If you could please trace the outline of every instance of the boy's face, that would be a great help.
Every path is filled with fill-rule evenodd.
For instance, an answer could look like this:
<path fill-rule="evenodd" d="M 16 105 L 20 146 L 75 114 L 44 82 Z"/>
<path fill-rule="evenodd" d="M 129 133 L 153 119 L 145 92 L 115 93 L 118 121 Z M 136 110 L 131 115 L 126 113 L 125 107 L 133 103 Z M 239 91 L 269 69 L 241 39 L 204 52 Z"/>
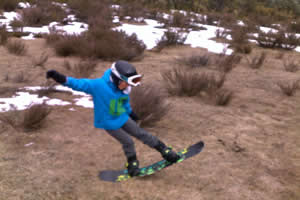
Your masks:
<path fill-rule="evenodd" d="M 129 85 L 127 82 L 123 81 L 122 80 L 118 87 L 121 91 L 122 90 L 126 89 Z"/>

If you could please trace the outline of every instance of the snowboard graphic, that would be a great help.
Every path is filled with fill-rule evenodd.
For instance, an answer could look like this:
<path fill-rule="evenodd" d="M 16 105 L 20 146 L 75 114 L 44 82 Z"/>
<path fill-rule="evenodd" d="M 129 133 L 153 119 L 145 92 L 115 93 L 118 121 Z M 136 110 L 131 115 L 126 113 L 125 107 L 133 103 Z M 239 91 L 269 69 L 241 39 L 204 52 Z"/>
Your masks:
<path fill-rule="evenodd" d="M 141 168 L 139 173 L 136 177 L 140 177 L 149 175 L 154 174 L 154 173 L 172 165 L 179 163 L 191 157 L 196 155 L 201 152 L 204 146 L 204 141 L 197 142 L 199 143 L 194 144 L 189 147 L 182 150 L 177 153 L 181 158 L 175 163 L 171 163 L 165 160 L 162 160 L 151 165 Z M 127 169 L 123 170 L 105 170 L 100 172 L 99 174 L 99 178 L 104 181 L 116 182 L 125 181 L 131 178 L 132 178 L 128 173 Z"/>

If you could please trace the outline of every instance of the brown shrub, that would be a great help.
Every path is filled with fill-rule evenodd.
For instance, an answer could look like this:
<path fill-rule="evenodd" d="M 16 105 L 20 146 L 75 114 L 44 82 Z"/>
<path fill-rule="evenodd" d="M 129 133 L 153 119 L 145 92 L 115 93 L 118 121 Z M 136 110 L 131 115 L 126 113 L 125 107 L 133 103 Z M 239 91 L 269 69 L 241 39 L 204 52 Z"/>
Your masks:
<path fill-rule="evenodd" d="M 0 10 L 3 10 L 8 12 L 13 11 L 16 9 L 19 2 L 19 0 L 1 0 L 0 3 Z"/>
<path fill-rule="evenodd" d="M 210 59 L 209 55 L 205 54 L 203 55 L 194 55 L 183 57 L 176 59 L 176 60 L 178 63 L 186 65 L 192 68 L 204 67 L 209 65 Z"/>
<path fill-rule="evenodd" d="M 89 29 L 89 31 L 84 34 L 80 35 L 69 35 L 61 36 L 57 33 L 53 33 L 53 35 L 48 37 L 48 41 L 57 40 L 51 45 L 53 45 L 57 54 L 61 56 L 68 56 L 72 55 L 79 56 L 85 58 L 98 58 L 106 60 L 113 60 L 117 59 L 130 60 L 136 59 L 142 55 L 146 47 L 142 41 L 138 40 L 135 34 L 128 36 L 125 32 L 121 31 L 114 31 L 110 29 L 103 29 L 100 27 L 94 26 Z"/>
<path fill-rule="evenodd" d="M 11 126 L 15 129 L 19 131 L 29 132 L 38 130 L 43 127 L 43 126 L 48 115 L 50 114 L 51 110 L 47 105 L 43 104 L 31 104 L 26 110 L 20 111 L 16 110 L 16 108 L 12 106 L 12 107 L 11 111 L 4 113 L 0 116 L 0 120 L 5 123 Z"/>
<path fill-rule="evenodd" d="M 23 20 L 20 20 L 15 18 L 14 20 L 10 22 L 10 26 L 11 26 L 14 32 L 23 32 L 24 23 Z"/>
<path fill-rule="evenodd" d="M 133 89 L 131 93 L 131 105 L 133 110 L 134 110 L 141 120 L 141 126 L 151 126 L 162 119 L 167 113 L 170 109 L 170 105 L 166 102 L 166 96 L 163 91 L 159 88 L 153 85 L 143 85 Z"/>
<path fill-rule="evenodd" d="M 7 50 L 11 53 L 16 55 L 21 56 L 25 55 L 27 51 L 27 47 L 26 47 L 25 43 L 20 40 L 10 40 L 6 43 L 5 47 L 6 45 Z"/>
<path fill-rule="evenodd" d="M 236 25 L 232 27 L 231 36 L 232 36 L 232 40 L 230 41 L 230 45 L 234 48 L 235 52 L 247 54 L 251 53 L 252 49 L 252 48 L 249 42 L 248 30 L 247 27 L 245 27 Z"/>
<path fill-rule="evenodd" d="M 288 50 L 292 50 L 296 48 L 296 47 L 300 45 L 300 39 L 293 33 L 286 34 L 285 31 L 281 30 L 277 32 L 268 31 L 267 33 L 260 31 L 256 40 L 258 42 L 259 46 L 266 48 L 280 48 Z"/>
<path fill-rule="evenodd" d="M 277 84 L 280 88 L 283 93 L 287 96 L 293 96 L 296 92 L 299 87 L 299 81 L 279 81 Z"/>
<path fill-rule="evenodd" d="M 34 67 L 41 66 L 39 67 L 44 67 L 49 58 L 48 54 L 45 52 L 43 52 L 40 56 L 36 58 L 37 57 L 33 57 L 32 60 L 32 62 Z"/>
<path fill-rule="evenodd" d="M 182 69 L 178 68 L 174 68 L 172 69 L 161 73 L 161 74 L 166 86 L 167 90 L 171 95 L 182 96 L 194 96 L 198 95 L 202 92 L 203 92 L 208 88 L 209 82 L 209 76 L 207 73 L 203 73 L 199 74 L 197 72 L 193 71 L 185 71 Z"/>
<path fill-rule="evenodd" d="M 284 60 L 284 67 L 285 71 L 290 72 L 297 72 L 299 69 L 299 63 L 298 63 L 294 60 Z"/>
<path fill-rule="evenodd" d="M 258 69 L 262 67 L 266 59 L 267 55 L 265 52 L 263 52 L 258 56 L 256 56 L 251 59 L 251 60 L 247 58 L 248 63 L 251 68 L 254 69 Z"/>
<path fill-rule="evenodd" d="M 239 64 L 241 60 L 241 56 L 240 56 L 236 54 L 234 54 L 227 56 L 223 56 L 219 57 L 219 60 L 217 60 L 217 64 L 220 71 L 226 73 L 230 72 L 234 68 Z"/>
<path fill-rule="evenodd" d="M 190 18 L 184 14 L 177 11 L 175 12 L 174 12 L 170 20 L 166 21 L 168 27 L 169 26 L 183 28 L 189 28 L 190 24 Z"/>
<path fill-rule="evenodd" d="M 213 94 L 212 92 L 210 96 L 215 104 L 216 105 L 221 106 L 225 106 L 229 104 L 233 97 L 233 92 L 227 89 L 218 89 L 220 90 L 216 90 Z"/>
<path fill-rule="evenodd" d="M 6 26 L 4 25 L 2 26 L 0 26 L 0 45 L 5 45 L 8 40 L 9 36 L 9 34 L 6 30 Z"/>
<path fill-rule="evenodd" d="M 110 7 L 110 1 L 106 0 L 97 1 L 93 0 L 73 0 L 68 2 L 68 3 L 70 7 L 73 11 L 75 13 L 76 17 L 83 21 L 87 23 L 89 23 L 90 19 L 93 18 L 100 18 L 106 21 L 112 21 L 112 11 Z"/>
<path fill-rule="evenodd" d="M 83 35 L 59 35 L 61 36 L 54 34 L 56 35 L 50 36 L 49 40 L 51 40 L 57 37 L 59 39 L 53 43 L 54 48 L 57 55 L 65 57 L 73 55 L 81 55 L 84 50 L 88 50 L 86 48 L 85 40 Z"/>
<path fill-rule="evenodd" d="M 160 41 L 157 42 L 157 46 L 156 48 L 159 53 L 163 48 L 170 46 L 183 45 L 187 37 L 188 36 L 184 36 L 180 33 L 175 31 L 173 31 L 170 29 L 167 30 L 169 31 L 166 31 Z"/>
<path fill-rule="evenodd" d="M 136 21 L 141 22 L 137 19 L 141 18 L 143 19 L 146 14 L 146 10 L 140 1 L 135 1 L 134 3 L 130 2 L 124 2 L 122 3 L 120 8 L 118 11 L 118 15 L 120 18 L 120 20 L 123 20 L 125 17 L 130 16 L 129 22 L 130 21 Z"/>
<path fill-rule="evenodd" d="M 72 73 L 74 77 L 79 78 L 86 78 L 90 77 L 95 70 L 96 65 L 97 67 L 97 62 L 95 60 L 89 59 L 87 60 L 82 60 L 72 66 L 68 61 L 65 61 L 64 63 L 64 67 L 67 69 L 71 70 Z"/>
<path fill-rule="evenodd" d="M 22 18 L 26 26 L 38 26 L 47 25 L 51 22 L 55 21 L 58 22 L 62 22 L 63 20 L 67 15 L 65 11 L 59 6 L 52 3 L 52 1 L 48 0 L 45 0 L 41 1 L 37 1 L 35 7 L 24 8 L 22 14 Z"/>

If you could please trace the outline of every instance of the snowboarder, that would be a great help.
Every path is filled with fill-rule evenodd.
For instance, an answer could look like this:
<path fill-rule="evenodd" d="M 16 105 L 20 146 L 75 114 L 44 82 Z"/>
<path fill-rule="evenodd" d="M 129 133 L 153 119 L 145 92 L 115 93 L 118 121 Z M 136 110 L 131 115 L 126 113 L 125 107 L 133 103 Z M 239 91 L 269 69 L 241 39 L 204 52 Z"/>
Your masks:
<path fill-rule="evenodd" d="M 54 70 L 47 71 L 46 76 L 47 79 L 51 78 L 63 85 L 78 91 L 82 91 L 92 96 L 94 105 L 94 126 L 105 130 L 110 135 L 121 143 L 127 159 L 127 168 L 130 176 L 136 176 L 139 172 L 139 162 L 137 158 L 135 147 L 131 136 L 135 137 L 147 145 L 161 153 L 163 158 L 172 163 L 176 162 L 181 157 L 156 137 L 152 135 L 140 127 L 136 122 L 140 119 L 132 110 L 129 99 L 129 95 L 132 88 L 141 84 L 142 76 L 138 73 L 133 65 L 125 61 L 120 60 L 113 63 L 111 67 L 104 72 L 104 74 L 101 78 L 93 79 L 77 79 L 72 77 L 68 77 Z"/>

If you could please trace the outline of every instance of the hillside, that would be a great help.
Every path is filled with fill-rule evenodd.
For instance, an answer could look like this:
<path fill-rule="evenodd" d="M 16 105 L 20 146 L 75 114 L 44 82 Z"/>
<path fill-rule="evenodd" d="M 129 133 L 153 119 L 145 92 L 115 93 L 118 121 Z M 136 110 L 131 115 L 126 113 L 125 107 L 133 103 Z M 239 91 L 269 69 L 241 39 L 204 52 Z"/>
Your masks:
<path fill-rule="evenodd" d="M 214 199 L 223 200 L 231 199 L 260 200 L 298 200 L 300 196 L 300 142 L 299 127 L 300 113 L 299 72 L 300 55 L 296 47 L 290 50 L 284 49 L 285 45 L 280 45 L 275 48 L 265 48 L 254 42 L 240 42 L 237 46 L 227 38 L 206 38 L 213 44 L 224 45 L 234 52 L 230 55 L 212 52 L 211 48 L 195 47 L 191 44 L 166 45 L 161 49 L 137 46 L 124 52 L 107 54 L 111 49 L 96 52 L 97 58 L 84 57 L 83 51 L 76 51 L 81 48 L 90 53 L 96 53 L 86 48 L 92 45 L 80 47 L 81 42 L 96 39 L 98 31 L 89 23 L 92 30 L 83 38 L 72 40 L 75 50 L 68 46 L 67 51 L 56 51 L 63 49 L 52 45 L 56 41 L 63 41 L 58 34 L 54 39 L 43 35 L 39 38 L 28 40 L 12 37 L 8 41 L 22 41 L 27 50 L 18 55 L 11 53 L 6 44 L 0 45 L 0 99 L 1 105 L 0 122 L 0 200 L 89 200 L 114 199 L 165 200 L 169 199 L 208 200 Z M 93 127 L 93 109 L 86 104 L 77 104 L 82 95 L 51 87 L 54 83 L 45 78 L 46 70 L 55 69 L 69 76 L 94 78 L 101 77 L 104 71 L 109 68 L 113 60 L 131 57 L 130 61 L 144 77 L 142 87 L 134 88 L 132 96 L 135 101 L 132 105 L 136 109 L 146 109 L 148 113 L 142 117 L 145 129 L 179 150 L 200 140 L 204 141 L 206 145 L 203 151 L 198 156 L 148 177 L 134 179 L 121 183 L 111 183 L 100 181 L 97 175 L 101 169 L 122 169 L 126 162 L 120 145 L 104 131 Z M 44 97 L 43 101 L 56 100 L 57 104 L 43 105 L 49 110 L 42 124 L 33 124 L 34 117 L 45 111 L 44 107 L 30 115 L 28 104 L 32 99 L 27 92 L 35 97 L 39 94 L 39 101 Z M 142 166 L 150 164 L 160 159 L 160 155 L 135 139 L 139 159 Z M 121 27 L 125 25 L 146 26 L 145 22 L 119 18 L 119 24 L 106 25 L 110 28 Z M 159 113 L 165 104 L 169 104 L 169 108 L 159 121 L 149 116 Z M 177 68 L 179 75 L 174 84 L 163 75 L 166 73 L 175 74 Z M 198 88 L 202 79 L 213 84 L 215 77 L 218 88 L 205 86 Z M 193 29 L 189 34 L 209 33 L 211 24 L 206 30 Z M 25 90 L 29 87 L 43 87 L 47 89 L 42 91 Z M 8 109 L 7 102 L 14 104 L 20 110 Z M 121 38 L 116 43 L 120 44 L 126 36 L 116 34 L 114 38 Z M 147 88 L 154 88 L 153 92 L 143 98 L 142 94 L 147 92 Z M 21 101 L 13 101 L 21 93 L 26 93 Z M 161 102 L 152 105 L 153 99 L 158 96 Z M 29 125 L 35 126 L 26 126 L 23 116 L 28 116 Z M 238 48 L 244 44 L 245 48 L 240 53 Z M 142 106 L 138 106 L 136 99 L 143 102 Z M 93 69 L 89 72 L 87 66 L 91 65 Z M 85 103 L 90 97 L 83 96 Z M 71 54 L 62 56 L 60 52 Z M 115 45 L 113 38 L 110 45 Z M 251 48 L 250 53 L 244 50 Z M 157 32 L 162 29 L 152 29 Z M 113 34 L 108 30 L 107 35 Z M 109 55 L 114 57 L 103 57 Z"/>

